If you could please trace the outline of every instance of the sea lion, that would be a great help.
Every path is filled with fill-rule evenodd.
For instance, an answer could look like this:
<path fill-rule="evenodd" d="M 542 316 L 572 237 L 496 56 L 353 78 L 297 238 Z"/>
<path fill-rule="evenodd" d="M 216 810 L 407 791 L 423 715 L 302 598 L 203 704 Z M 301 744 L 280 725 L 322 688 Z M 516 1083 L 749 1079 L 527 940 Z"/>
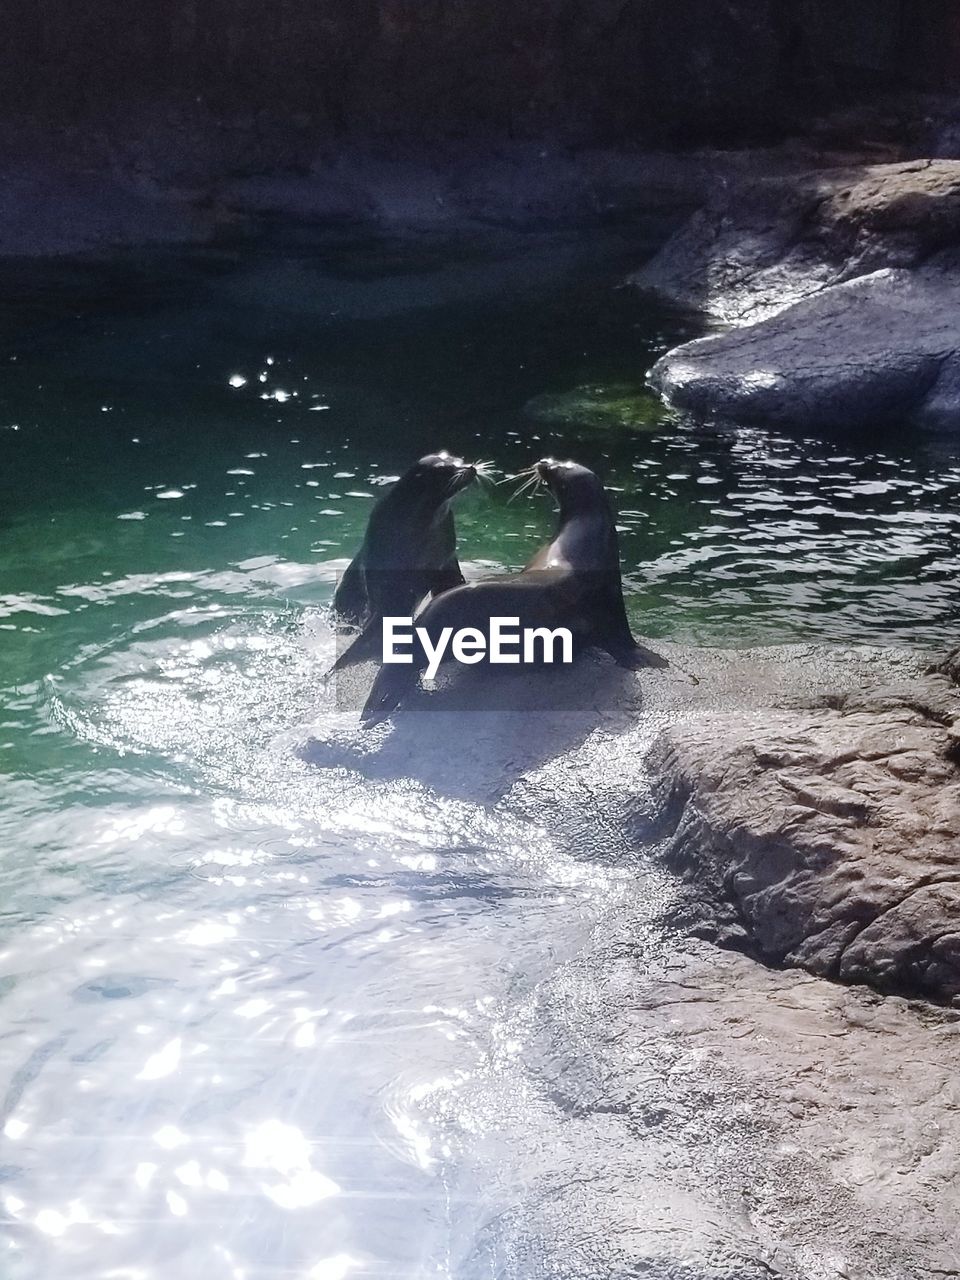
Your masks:
<path fill-rule="evenodd" d="M 612 512 L 603 485 L 594 472 L 574 462 L 560 462 L 547 457 L 530 469 L 531 481 L 545 483 L 560 506 L 557 533 L 517 575 L 483 579 L 456 587 L 430 602 L 416 619 L 435 646 L 443 628 L 488 630 L 491 617 L 519 617 L 521 629 L 566 627 L 572 634 L 575 654 L 593 646 L 607 651 L 621 666 L 667 668 L 668 660 L 639 644 L 630 631 L 623 598 L 618 537 Z M 369 728 L 389 717 L 416 685 L 429 662 L 422 642 L 413 639 L 413 663 L 382 665 L 360 717 Z"/>
<path fill-rule="evenodd" d="M 361 634 L 334 664 L 333 671 L 373 656 L 379 651 L 381 619 L 385 616 L 411 616 L 428 593 L 436 596 L 465 582 L 457 557 L 454 518 L 449 503 L 481 474 L 484 464 L 472 465 L 443 451 L 425 456 L 407 470 L 371 511 L 361 549 L 342 576 L 334 596 L 333 607 L 340 620 L 361 629 Z"/>

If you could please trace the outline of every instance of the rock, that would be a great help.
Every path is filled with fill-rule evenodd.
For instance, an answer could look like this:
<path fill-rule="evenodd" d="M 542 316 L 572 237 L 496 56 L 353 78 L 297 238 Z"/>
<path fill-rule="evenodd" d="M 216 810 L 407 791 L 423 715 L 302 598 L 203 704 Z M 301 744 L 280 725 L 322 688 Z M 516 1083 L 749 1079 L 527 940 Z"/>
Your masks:
<path fill-rule="evenodd" d="M 958 1171 L 957 1024 L 954 1013 L 819 980 L 795 970 L 766 969 L 742 955 L 669 935 L 656 947 L 643 912 L 625 911 L 606 921 L 599 947 L 560 969 L 507 1029 L 518 1049 L 463 1091 L 462 1110 L 494 1147 L 469 1190 L 482 1196 L 505 1181 L 504 1169 L 518 1168 L 507 1214 L 492 1216 L 481 1236 L 480 1259 L 500 1280 L 538 1280 L 642 1277 L 648 1280 L 913 1280 L 956 1272 L 960 1227 L 952 1185 Z"/>
<path fill-rule="evenodd" d="M 946 675 L 956 684 L 960 685 L 960 647 L 952 651 L 943 662 L 935 669 Z"/>
<path fill-rule="evenodd" d="M 806 427 L 861 424 L 895 417 L 934 427 L 952 428 L 960 424 L 960 287 L 960 161 L 941 160 L 836 170 L 736 185 L 697 214 L 632 281 L 662 298 L 743 328 L 680 346 L 663 357 L 651 372 L 651 383 L 669 403 L 694 413 Z"/>
<path fill-rule="evenodd" d="M 509 1001 L 484 1070 L 458 1082 L 442 1113 L 459 1155 L 447 1188 L 454 1202 L 465 1205 L 452 1251 L 461 1272 L 513 1280 L 914 1280 L 955 1272 L 960 1249 L 960 1217 L 954 1190 L 960 1169 L 960 1089 L 956 1069 L 960 1012 L 775 966 L 739 950 L 722 950 L 680 928 L 682 897 L 710 898 L 701 878 L 686 887 L 663 866 L 644 836 L 651 775 L 649 741 L 663 725 L 724 751 L 723 733 L 763 705 L 792 722 L 800 714 L 916 720 L 902 730 L 924 736 L 951 714 L 959 694 L 945 676 L 927 677 L 927 655 L 808 645 L 736 653 L 701 650 L 676 653 L 677 664 L 698 671 L 700 685 L 644 673 L 617 709 L 617 720 L 548 760 L 525 759 L 498 803 L 514 830 L 544 830 L 587 876 L 599 863 L 623 878 L 584 946 L 556 952 L 557 970 Z M 457 758 L 477 750 L 477 716 L 467 742 L 457 742 Z M 525 733 L 509 741 L 538 750 L 547 735 Z M 441 755 L 440 731 L 432 731 L 430 750 Z"/>
<path fill-rule="evenodd" d="M 159 122 L 135 113 L 110 127 L 87 134 L 36 126 L 22 130 L 0 129 L 0 164 L 8 180 L 0 196 L 0 247 L 5 255 L 38 256 L 155 242 L 205 242 L 222 229 L 232 235 L 281 222 L 325 228 L 353 224 L 372 230 L 465 232 L 481 237 L 491 228 L 560 228 L 628 223 L 633 242 L 659 244 L 684 221 L 722 177 L 761 170 L 791 171 L 799 164 L 794 150 L 666 152 L 533 145 L 513 140 L 382 146 L 364 142 L 336 147 L 320 146 L 300 129 L 281 137 L 269 120 L 247 129 L 217 121 L 199 109 Z"/>
<path fill-rule="evenodd" d="M 747 726 L 783 718 L 783 735 L 768 744 L 786 758 L 796 755 L 801 717 L 832 721 L 859 718 L 884 735 L 878 744 L 863 727 L 852 746 L 869 766 L 873 753 L 889 751 L 892 725 L 923 755 L 960 696 L 945 674 L 925 674 L 934 655 L 865 648 L 786 646 L 744 652 L 669 649 L 677 664 L 700 675 L 700 685 L 658 674 L 608 671 L 593 659 L 576 675 L 597 713 L 539 719 L 505 698 L 505 712 L 470 716 L 425 712 L 419 723 L 354 756 L 355 733 L 328 739 L 328 766 L 367 775 L 415 779 L 464 816 L 463 802 L 482 803 L 484 816 L 477 833 L 502 885 L 501 859 L 520 847 L 524 867 L 544 867 L 550 877 L 546 896 L 530 878 L 529 910 L 540 920 L 551 967 L 542 980 L 524 982 L 520 973 L 492 1021 L 483 1069 L 458 1075 L 422 1100 L 457 1157 L 441 1169 L 454 1214 L 447 1257 L 459 1273 L 503 1280 L 924 1280 L 956 1271 L 960 1235 L 960 1012 L 760 962 L 689 934 L 681 908 L 689 895 L 720 934 L 734 914 L 720 870 L 715 888 L 696 845 L 690 848 L 689 886 L 661 863 L 651 785 L 662 805 L 667 779 L 650 744 L 664 728 L 718 765 L 728 745 L 724 735 L 743 730 L 745 752 L 753 750 Z M 559 898 L 583 889 L 582 876 L 604 902 L 576 940 L 551 931 Z M 792 793 L 780 793 L 764 821 L 803 807 Z M 924 857 L 934 858 L 939 834 L 934 825 L 918 830 Z M 506 820 L 510 853 L 493 844 L 488 823 Z M 844 811 L 844 778 L 823 778 Z M 753 774 L 744 769 L 748 821 Z"/>
<path fill-rule="evenodd" d="M 666 730 L 651 754 L 667 861 L 697 886 L 696 931 L 714 939 L 736 921 L 752 948 L 769 963 L 795 965 L 834 979 L 950 999 L 960 994 L 960 768 L 953 726 L 960 720 L 960 692 L 946 675 L 932 674 L 889 686 L 825 697 L 748 715 L 722 713 Z"/>
<path fill-rule="evenodd" d="M 806 427 L 861 425 L 896 417 L 927 426 L 950 428 L 960 426 L 960 281 L 955 254 L 945 254 L 916 271 L 884 269 L 818 293 L 757 324 L 682 345 L 660 359 L 649 374 L 653 386 L 671 405 L 699 414 Z"/>
<path fill-rule="evenodd" d="M 673 304 L 696 310 L 732 325 L 752 324 L 837 284 L 887 268 L 914 267 L 942 249 L 960 244 L 960 160 L 924 161 L 823 170 L 797 175 L 783 175 L 721 185 L 715 195 L 630 282 Z"/>
<path fill-rule="evenodd" d="M 523 226 L 600 220 L 671 203 L 689 178 L 690 147 L 766 146 L 803 133 L 816 151 L 904 156 L 942 141 L 948 152 L 956 106 L 926 108 L 936 91 L 951 90 L 960 59 L 944 0 L 925 0 L 916 13 L 906 0 L 857 0 L 852 8 L 819 2 L 790 7 L 779 0 L 674 0 L 668 7 L 634 0 L 587 0 L 573 11 L 567 0 L 451 0 L 443 6 L 372 0 L 337 6 L 284 0 L 281 13 L 265 0 L 154 3 L 147 14 L 113 0 L 90 0 L 81 18 L 67 0 L 10 0 L 6 40 L 0 44 L 0 166 L 9 180 L 0 219 L 4 253 L 64 252 L 138 242 L 189 240 L 277 213 L 316 220 L 354 218 L 417 226 L 465 216 Z M 26 190 L 13 173 L 21 158 L 49 170 L 54 195 Z M 364 154 L 373 150 L 382 162 L 365 173 Z M 635 161 L 636 151 L 659 155 L 657 162 Z"/>
<path fill-rule="evenodd" d="M 0 256 L 68 255 L 93 250 L 123 248 L 127 246 L 189 242 L 203 243 L 211 239 L 215 230 L 214 220 L 190 203 L 171 194 L 160 200 L 139 190 L 128 181 L 119 181 L 110 176 L 60 172 L 40 164 L 30 163 L 7 168 L 0 198 Z"/>

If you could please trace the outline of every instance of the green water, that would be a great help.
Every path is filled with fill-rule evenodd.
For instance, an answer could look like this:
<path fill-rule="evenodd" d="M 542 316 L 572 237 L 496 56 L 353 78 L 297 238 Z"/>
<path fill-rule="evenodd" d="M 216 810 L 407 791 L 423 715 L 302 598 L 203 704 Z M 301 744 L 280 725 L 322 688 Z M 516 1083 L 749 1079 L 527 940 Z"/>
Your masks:
<path fill-rule="evenodd" d="M 802 639 L 940 646 L 955 638 L 960 608 L 960 447 L 897 429 L 837 439 L 676 423 L 642 393 L 643 372 L 686 329 L 616 286 L 639 252 L 628 236 L 487 239 L 470 244 L 278 239 L 259 246 L 0 268 L 0 727 L 3 1067 L 5 1270 L 17 1280 L 109 1276 L 454 1276 L 454 1225 L 495 1216 L 500 1205 L 460 1206 L 450 1199 L 452 1149 L 428 1102 L 452 1080 L 467 1080 L 496 1040 L 499 1012 L 577 949 L 634 878 L 462 798 L 429 794 L 401 777 L 374 782 L 297 760 L 285 737 L 315 717 L 333 641 L 324 607 L 382 486 L 421 453 L 445 447 L 513 472 L 548 453 L 602 468 L 618 505 L 628 609 L 640 634 L 728 646 Z M 474 566 L 521 566 L 552 527 L 545 497 L 509 501 L 507 485 L 466 495 L 456 508 L 462 561 Z M 557 398 L 594 399 L 608 387 L 616 407 L 580 423 Z"/>
<path fill-rule="evenodd" d="M 94 266 L 12 270 L 2 309 L 5 364 L 0 399 L 0 446 L 3 535 L 0 570 L 11 638 L 2 661 L 16 675 L 54 667 L 105 627 L 132 621 L 149 575 L 188 575 L 216 597 L 215 574 L 226 571 L 249 584 L 266 571 L 250 564 L 271 557 L 275 577 L 308 576 L 314 565 L 352 555 L 378 487 L 420 453 L 441 446 L 493 459 L 508 473 L 544 454 L 569 455 L 602 469 L 619 505 L 631 614 L 645 634 L 736 645 L 810 638 L 937 644 L 959 611 L 956 564 L 960 467 L 956 445 L 894 430 L 855 440 L 802 439 L 769 432 L 676 429 L 649 399 L 646 414 L 661 431 L 538 422 L 523 409 L 532 400 L 589 386 L 638 387 L 654 356 L 684 333 L 681 325 L 613 286 L 626 246 L 614 241 L 583 251 L 563 241 L 454 250 L 448 246 L 343 244 L 322 248 L 192 254 Z M 458 512 L 463 558 L 519 566 L 551 527 L 544 499 L 508 505 L 507 489 L 463 499 Z M 109 625 L 88 596 L 97 589 L 113 602 Z"/>

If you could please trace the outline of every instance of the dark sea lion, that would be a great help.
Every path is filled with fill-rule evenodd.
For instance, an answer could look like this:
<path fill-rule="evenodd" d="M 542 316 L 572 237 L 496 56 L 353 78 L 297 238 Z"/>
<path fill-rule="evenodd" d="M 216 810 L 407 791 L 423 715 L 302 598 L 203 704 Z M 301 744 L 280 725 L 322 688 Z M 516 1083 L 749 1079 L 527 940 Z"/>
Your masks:
<path fill-rule="evenodd" d="M 531 469 L 531 477 L 546 484 L 560 507 L 557 533 L 517 575 L 483 579 L 457 587 L 434 599 L 416 619 L 416 626 L 425 628 L 433 646 L 444 628 L 475 628 L 487 633 L 491 617 L 519 617 L 521 629 L 566 627 L 572 634 L 575 654 L 591 647 L 606 650 L 621 666 L 667 668 L 668 660 L 639 644 L 631 633 L 623 600 L 618 537 L 612 512 L 603 485 L 594 472 L 576 463 L 543 459 Z M 369 728 L 389 717 L 418 683 L 429 662 L 421 641 L 413 639 L 413 663 L 382 665 L 360 717 Z"/>
<path fill-rule="evenodd" d="M 476 479 L 482 468 L 442 452 L 425 456 L 407 470 L 371 512 L 361 548 L 341 578 L 332 605 L 340 620 L 361 629 L 361 634 L 332 667 L 334 671 L 378 654 L 383 616 L 411 616 L 427 594 L 435 597 L 465 582 L 457 557 L 454 519 L 450 506 L 452 499 Z"/>

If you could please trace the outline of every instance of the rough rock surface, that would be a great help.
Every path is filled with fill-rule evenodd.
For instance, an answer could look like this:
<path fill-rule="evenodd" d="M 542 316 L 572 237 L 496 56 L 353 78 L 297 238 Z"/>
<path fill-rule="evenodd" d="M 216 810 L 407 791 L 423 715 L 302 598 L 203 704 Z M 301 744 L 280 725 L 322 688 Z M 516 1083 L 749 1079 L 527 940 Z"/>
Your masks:
<path fill-rule="evenodd" d="M 737 188 L 698 213 L 634 279 L 635 283 L 679 304 L 701 310 L 739 328 L 678 347 L 661 358 L 650 374 L 652 383 L 671 404 L 698 414 L 803 426 L 855 425 L 896 417 L 943 429 L 960 426 L 960 291 L 957 247 L 960 243 L 960 161 L 939 160 L 810 174 L 798 179 L 779 178 Z"/>
<path fill-rule="evenodd" d="M 705 206 L 631 279 L 634 284 L 680 306 L 700 311 L 730 325 L 753 324 L 832 286 L 886 268 L 914 267 L 940 250 L 960 243 L 960 160 L 923 160 L 892 164 L 821 170 L 793 176 L 772 176 L 720 185 Z"/>
<path fill-rule="evenodd" d="M 938 673 L 864 691 L 821 695 L 811 703 L 730 716 L 724 713 L 666 731 L 652 757 L 662 821 L 668 833 L 665 857 L 697 884 L 697 925 L 712 939 L 741 939 L 767 960 L 846 981 L 949 998 L 960 995 L 960 739 L 954 727 L 960 720 L 960 692 L 947 674 Z"/>
<path fill-rule="evenodd" d="M 925 1280 L 955 1274 L 960 1248 L 960 1216 L 952 1189 L 957 1173 L 960 1023 L 954 1014 L 810 977 L 800 971 L 767 969 L 741 954 L 656 932 L 643 908 L 606 920 L 596 949 L 559 971 L 503 1030 L 516 1049 L 495 1063 L 464 1110 L 469 1128 L 494 1147 L 476 1175 L 488 1194 L 500 1191 L 513 1209 L 489 1223 L 481 1238 L 478 1259 L 503 1280 L 628 1280 Z"/>

